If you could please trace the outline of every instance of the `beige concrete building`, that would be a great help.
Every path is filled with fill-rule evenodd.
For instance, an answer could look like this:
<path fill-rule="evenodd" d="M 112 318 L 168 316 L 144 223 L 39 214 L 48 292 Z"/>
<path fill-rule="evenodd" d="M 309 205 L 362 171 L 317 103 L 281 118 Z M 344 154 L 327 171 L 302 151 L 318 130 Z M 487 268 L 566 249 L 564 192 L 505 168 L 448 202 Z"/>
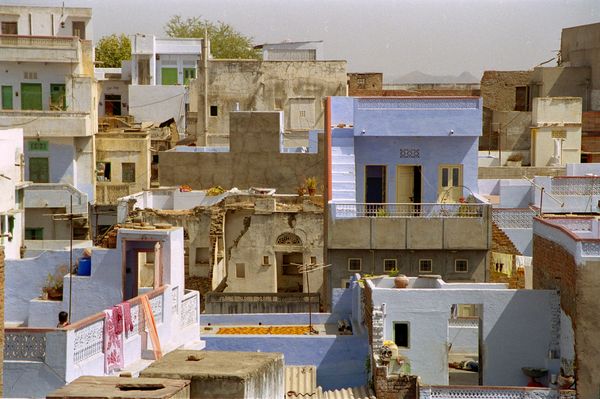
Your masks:
<path fill-rule="evenodd" d="M 581 108 L 582 100 L 578 97 L 539 97 L 533 99 L 532 114 L 531 143 L 531 164 L 536 167 L 545 166 L 560 166 L 570 163 L 580 163 L 581 157 Z"/>
<path fill-rule="evenodd" d="M 112 131 L 97 133 L 96 138 L 96 204 L 116 204 L 118 198 L 150 188 L 150 131 L 141 129 L 133 131 Z"/>
<path fill-rule="evenodd" d="M 208 73 L 205 77 L 205 69 L 200 67 L 198 79 L 193 82 L 190 97 L 190 120 L 196 123 L 197 145 L 227 145 L 230 132 L 230 112 L 235 111 L 283 111 L 284 118 L 283 129 L 289 135 L 305 135 L 309 130 L 322 128 L 324 120 L 324 112 L 323 99 L 327 96 L 346 95 L 346 61 L 268 61 L 246 60 L 208 60 Z"/>
<path fill-rule="evenodd" d="M 178 146 L 171 150 L 159 153 L 159 181 L 161 186 L 173 186 L 188 185 L 195 189 L 208 189 L 215 186 L 220 186 L 226 189 L 232 188 L 245 189 L 252 187 L 272 187 L 277 188 L 278 193 L 297 193 L 298 186 L 302 185 L 307 177 L 317 177 L 318 189 L 322 191 L 324 166 L 323 135 L 312 131 L 309 135 L 308 147 L 288 148 L 283 147 L 282 142 L 285 135 L 284 113 L 279 110 L 269 112 L 232 112 L 228 114 L 230 130 L 230 147 L 200 147 Z"/>

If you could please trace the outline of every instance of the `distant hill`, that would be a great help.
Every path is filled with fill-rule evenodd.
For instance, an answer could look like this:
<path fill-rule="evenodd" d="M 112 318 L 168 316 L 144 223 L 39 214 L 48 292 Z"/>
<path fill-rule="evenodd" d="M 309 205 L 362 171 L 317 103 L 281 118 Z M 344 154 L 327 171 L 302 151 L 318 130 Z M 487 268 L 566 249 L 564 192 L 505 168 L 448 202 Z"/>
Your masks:
<path fill-rule="evenodd" d="M 457 76 L 449 75 L 431 75 L 418 71 L 413 71 L 407 74 L 399 76 L 395 76 L 391 75 L 389 81 L 387 78 L 385 83 L 395 83 L 404 84 L 415 83 L 413 84 L 422 83 L 479 83 L 480 79 L 466 71 Z"/>

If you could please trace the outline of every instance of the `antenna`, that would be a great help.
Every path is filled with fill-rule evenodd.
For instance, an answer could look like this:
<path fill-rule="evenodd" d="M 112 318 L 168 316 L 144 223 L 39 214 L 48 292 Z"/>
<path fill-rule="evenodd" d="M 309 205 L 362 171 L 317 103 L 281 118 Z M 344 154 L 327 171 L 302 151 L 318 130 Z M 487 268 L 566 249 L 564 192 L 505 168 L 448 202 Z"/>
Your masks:
<path fill-rule="evenodd" d="M 316 271 L 324 269 L 333 265 L 329 264 L 326 265 L 322 264 L 305 264 L 289 263 L 298 267 L 298 272 L 306 275 L 307 288 L 309 309 L 309 335 L 318 334 L 318 332 L 313 329 L 312 322 L 312 303 L 310 293 L 310 282 L 309 284 L 310 279 L 308 274 Z"/>

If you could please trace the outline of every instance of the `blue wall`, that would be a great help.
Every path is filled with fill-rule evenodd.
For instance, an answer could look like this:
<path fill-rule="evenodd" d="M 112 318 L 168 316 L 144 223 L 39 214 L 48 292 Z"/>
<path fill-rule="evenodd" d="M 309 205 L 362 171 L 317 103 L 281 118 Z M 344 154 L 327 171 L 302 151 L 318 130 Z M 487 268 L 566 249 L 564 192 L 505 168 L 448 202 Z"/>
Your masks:
<path fill-rule="evenodd" d="M 356 202 L 364 202 L 365 165 L 387 165 L 387 203 L 396 203 L 396 165 L 421 165 L 422 177 L 422 195 L 421 202 L 437 202 L 438 190 L 438 164 L 463 164 L 463 185 L 469 188 L 476 193 L 478 188 L 477 179 L 477 167 L 478 137 L 459 137 L 455 136 L 437 137 L 376 137 L 360 136 L 355 138 L 356 186 Z M 420 158 L 400 158 L 400 152 L 402 148 L 413 149 L 419 149 Z M 464 190 L 465 197 L 469 194 L 469 190 Z"/>
<path fill-rule="evenodd" d="M 354 97 L 330 97 L 331 105 L 331 124 L 335 126 L 341 123 L 349 125 L 354 123 Z"/>
<path fill-rule="evenodd" d="M 368 337 L 362 334 L 347 336 L 272 336 L 246 336 L 240 335 L 202 336 L 208 350 L 236 351 L 257 352 L 282 352 L 284 356 L 286 365 L 317 365 L 317 384 L 322 386 L 324 390 L 366 385 L 367 379 L 365 364 L 369 352 L 368 345 Z"/>
<path fill-rule="evenodd" d="M 480 136 L 482 131 L 482 98 L 390 98 L 380 97 L 378 98 L 356 98 L 354 104 L 354 121 L 355 135 L 360 135 L 364 129 L 366 135 L 389 136 L 449 136 L 452 129 L 454 136 Z"/>

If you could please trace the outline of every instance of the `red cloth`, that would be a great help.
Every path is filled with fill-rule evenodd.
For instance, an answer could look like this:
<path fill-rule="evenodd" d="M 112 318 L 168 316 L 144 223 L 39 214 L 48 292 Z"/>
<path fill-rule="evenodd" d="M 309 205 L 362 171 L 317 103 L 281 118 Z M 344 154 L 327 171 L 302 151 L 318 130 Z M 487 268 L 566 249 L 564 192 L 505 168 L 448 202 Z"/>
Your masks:
<path fill-rule="evenodd" d="M 123 332 L 123 310 L 121 306 L 117 305 L 113 307 L 112 312 L 112 318 L 114 329 L 114 333 L 117 335 L 121 335 Z"/>
<path fill-rule="evenodd" d="M 122 310 L 122 311 L 124 326 L 125 331 L 132 332 L 134 327 L 133 324 L 131 316 L 131 307 L 129 302 L 124 302 L 118 305 Z"/>
<path fill-rule="evenodd" d="M 105 310 L 104 329 L 104 340 L 105 374 L 109 374 L 113 371 L 122 369 L 124 365 L 123 352 L 123 343 L 121 335 L 115 333 L 114 318 L 114 310 Z"/>

